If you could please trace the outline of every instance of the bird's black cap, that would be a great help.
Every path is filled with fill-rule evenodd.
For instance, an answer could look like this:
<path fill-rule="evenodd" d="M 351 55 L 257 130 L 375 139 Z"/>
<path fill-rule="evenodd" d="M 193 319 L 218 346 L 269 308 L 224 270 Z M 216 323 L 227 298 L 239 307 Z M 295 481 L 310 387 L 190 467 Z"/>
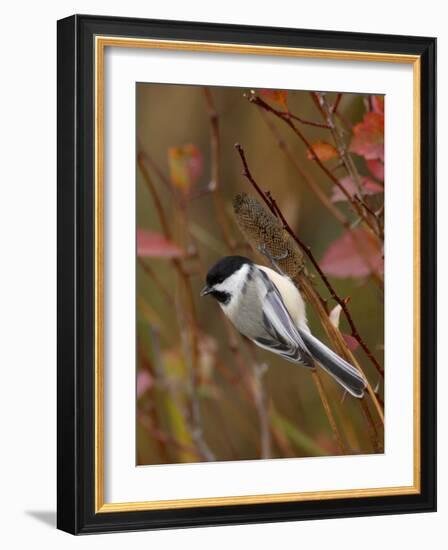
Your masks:
<path fill-rule="evenodd" d="M 246 257 L 234 255 L 236 256 L 228 256 L 224 257 L 211 267 L 207 274 L 206 279 L 207 287 L 211 288 L 215 285 L 221 283 L 236 271 L 244 264 L 252 264 L 253 262 Z"/>

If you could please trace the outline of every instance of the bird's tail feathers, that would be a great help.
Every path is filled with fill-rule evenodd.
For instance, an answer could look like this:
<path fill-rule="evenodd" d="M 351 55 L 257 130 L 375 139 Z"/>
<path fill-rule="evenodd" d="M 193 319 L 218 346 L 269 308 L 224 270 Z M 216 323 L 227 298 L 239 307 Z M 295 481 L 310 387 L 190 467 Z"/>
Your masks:
<path fill-rule="evenodd" d="M 310 333 L 300 329 L 300 333 L 309 352 L 315 361 L 317 361 L 324 370 L 331 376 L 352 395 L 358 398 L 362 398 L 366 387 L 366 382 L 363 376 L 358 370 L 343 359 L 316 338 Z"/>

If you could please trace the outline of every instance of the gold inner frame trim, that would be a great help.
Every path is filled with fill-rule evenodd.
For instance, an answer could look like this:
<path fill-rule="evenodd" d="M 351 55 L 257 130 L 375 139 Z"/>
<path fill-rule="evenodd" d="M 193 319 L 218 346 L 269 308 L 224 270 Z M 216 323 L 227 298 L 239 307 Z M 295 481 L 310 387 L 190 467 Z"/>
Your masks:
<path fill-rule="evenodd" d="M 204 42 L 127 38 L 111 36 L 96 36 L 94 45 L 95 65 L 95 281 L 95 356 L 94 360 L 95 380 L 95 504 L 95 513 L 102 513 L 250 504 L 292 502 L 401 495 L 419 494 L 421 475 L 420 443 L 421 439 L 420 412 L 420 220 L 420 88 L 421 81 L 420 56 L 383 53 L 312 49 Z M 108 503 L 104 502 L 104 56 L 106 47 L 138 48 L 198 52 L 299 57 L 303 58 L 411 64 L 413 68 L 413 158 L 413 227 L 414 249 L 413 282 L 414 314 L 414 353 L 413 372 L 414 376 L 413 407 L 413 456 L 414 460 L 413 485 L 409 486 L 268 494 L 134 502 Z"/>

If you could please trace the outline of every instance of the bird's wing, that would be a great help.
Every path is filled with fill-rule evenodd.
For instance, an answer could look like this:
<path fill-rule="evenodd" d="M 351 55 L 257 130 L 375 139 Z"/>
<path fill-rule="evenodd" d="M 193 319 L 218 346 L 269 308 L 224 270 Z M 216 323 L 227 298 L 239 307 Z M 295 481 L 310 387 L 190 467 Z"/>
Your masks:
<path fill-rule="evenodd" d="M 313 367 L 314 363 L 311 355 L 303 339 L 293 321 L 277 288 L 270 279 L 263 271 L 259 270 L 260 276 L 266 291 L 265 297 L 263 303 L 263 325 L 269 337 L 257 338 L 256 342 L 259 346 L 281 355 L 288 360 L 295 362 L 299 362 L 309 367 Z"/>

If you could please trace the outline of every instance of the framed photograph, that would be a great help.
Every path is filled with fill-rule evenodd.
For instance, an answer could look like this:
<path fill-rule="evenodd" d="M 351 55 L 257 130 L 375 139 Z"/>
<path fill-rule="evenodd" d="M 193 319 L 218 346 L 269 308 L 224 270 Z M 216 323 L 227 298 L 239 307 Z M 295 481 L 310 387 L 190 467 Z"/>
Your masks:
<path fill-rule="evenodd" d="M 429 38 L 102 17 L 77 15 L 58 21 L 58 527 L 73 534 L 433 511 L 436 506 L 436 423 L 435 69 L 436 40 Z"/>

